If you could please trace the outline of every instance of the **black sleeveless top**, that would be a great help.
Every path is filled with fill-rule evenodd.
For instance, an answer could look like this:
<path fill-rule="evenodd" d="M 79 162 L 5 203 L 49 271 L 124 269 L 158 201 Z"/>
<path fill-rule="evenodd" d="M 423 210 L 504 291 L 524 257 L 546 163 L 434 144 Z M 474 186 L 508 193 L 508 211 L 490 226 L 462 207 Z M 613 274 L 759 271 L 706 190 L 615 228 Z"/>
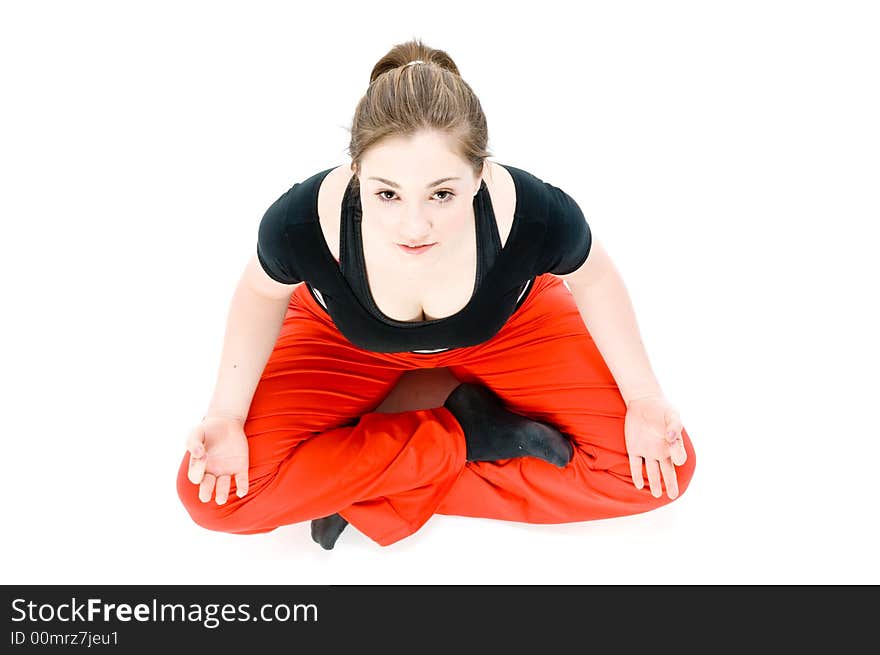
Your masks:
<path fill-rule="evenodd" d="M 460 311 L 448 317 L 418 322 L 403 322 L 385 316 L 377 306 L 369 289 L 362 247 L 360 193 L 353 189 L 354 177 L 349 181 L 341 204 L 340 259 L 338 264 L 325 242 L 318 218 L 317 197 L 321 181 L 336 167 L 326 169 L 291 187 L 267 209 L 258 229 L 257 254 L 262 267 L 272 279 L 287 284 L 303 282 L 340 331 L 352 344 L 371 351 L 431 353 L 483 343 L 496 334 L 526 298 L 536 275 L 547 273 L 565 274 L 576 270 L 587 258 L 591 243 L 591 229 L 576 202 L 561 190 L 522 170 L 505 164 L 516 187 L 516 206 L 511 230 L 503 250 L 488 189 L 484 180 L 473 200 L 476 238 L 477 270 L 471 299 Z"/>

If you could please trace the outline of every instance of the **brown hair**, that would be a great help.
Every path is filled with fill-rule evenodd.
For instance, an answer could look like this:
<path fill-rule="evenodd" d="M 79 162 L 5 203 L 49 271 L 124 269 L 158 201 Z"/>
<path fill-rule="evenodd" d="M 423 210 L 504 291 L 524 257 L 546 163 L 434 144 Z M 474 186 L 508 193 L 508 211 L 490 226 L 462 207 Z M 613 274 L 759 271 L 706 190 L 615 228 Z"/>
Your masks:
<path fill-rule="evenodd" d="M 463 80 L 455 63 L 445 51 L 429 47 L 417 39 L 394 45 L 375 65 L 371 71 L 369 87 L 356 106 L 352 122 L 348 152 L 352 160 L 352 167 L 359 175 L 362 156 L 369 148 L 383 139 L 392 136 L 410 136 L 423 129 L 435 129 L 451 136 L 456 144 L 459 155 L 470 163 L 476 176 L 481 174 L 485 159 L 493 155 L 487 148 L 488 137 L 487 122 L 479 100 L 470 86 Z M 415 59 L 426 63 L 407 64 Z"/>

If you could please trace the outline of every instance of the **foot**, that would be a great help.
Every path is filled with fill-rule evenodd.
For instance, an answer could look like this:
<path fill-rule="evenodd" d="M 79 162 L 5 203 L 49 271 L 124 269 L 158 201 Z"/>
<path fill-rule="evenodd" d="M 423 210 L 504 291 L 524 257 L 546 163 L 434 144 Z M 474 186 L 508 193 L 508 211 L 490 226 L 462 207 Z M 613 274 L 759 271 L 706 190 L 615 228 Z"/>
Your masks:
<path fill-rule="evenodd" d="M 464 383 L 455 388 L 443 404 L 453 414 L 462 426 L 467 442 L 467 461 L 491 461 L 528 456 L 537 457 L 563 468 L 572 458 L 573 448 L 568 438 L 553 427 L 507 410 L 503 406 L 499 398 L 487 388 L 479 385 Z"/>
<path fill-rule="evenodd" d="M 341 533 L 349 523 L 337 513 L 320 519 L 315 519 L 311 521 L 311 535 L 313 540 L 326 550 L 333 549 L 336 541 Z"/>

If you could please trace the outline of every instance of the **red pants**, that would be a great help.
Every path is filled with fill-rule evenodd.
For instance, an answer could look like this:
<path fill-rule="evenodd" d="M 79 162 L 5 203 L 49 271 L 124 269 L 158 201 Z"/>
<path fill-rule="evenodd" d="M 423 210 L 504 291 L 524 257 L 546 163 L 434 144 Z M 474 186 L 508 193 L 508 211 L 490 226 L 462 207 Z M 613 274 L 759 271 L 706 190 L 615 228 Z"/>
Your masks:
<path fill-rule="evenodd" d="M 575 522 L 640 513 L 671 502 L 666 495 L 654 499 L 647 486 L 638 491 L 632 483 L 624 439 L 625 404 L 611 373 L 586 328 L 569 289 L 559 277 L 548 274 L 537 277 L 526 301 L 492 339 L 479 345 L 435 353 L 375 353 L 355 347 L 340 332 L 303 284 L 294 292 L 278 338 L 255 392 L 244 428 L 249 441 L 249 490 L 243 499 L 235 495 L 234 477 L 226 504 L 199 501 L 198 486 L 187 479 L 189 452 L 185 452 L 176 478 L 178 494 L 194 522 L 208 529 L 241 534 L 268 532 L 282 526 L 339 513 L 357 529 L 382 546 L 389 545 L 414 533 L 435 513 L 535 523 Z M 571 438 L 575 447 L 572 461 L 562 469 L 533 457 L 487 462 L 467 462 L 463 430 L 445 407 L 386 413 L 375 411 L 406 371 L 445 366 L 459 381 L 481 384 L 492 390 L 510 410 L 552 425 Z M 680 493 L 684 492 L 694 472 L 695 456 L 689 436 L 682 430 L 688 461 L 676 469 Z"/>

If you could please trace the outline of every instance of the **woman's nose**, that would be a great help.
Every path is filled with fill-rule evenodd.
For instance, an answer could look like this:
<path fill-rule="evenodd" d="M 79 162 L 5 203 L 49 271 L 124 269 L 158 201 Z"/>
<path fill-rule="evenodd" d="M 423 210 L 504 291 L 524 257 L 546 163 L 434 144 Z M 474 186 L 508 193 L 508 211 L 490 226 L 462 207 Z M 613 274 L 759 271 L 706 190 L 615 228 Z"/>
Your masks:
<path fill-rule="evenodd" d="M 406 237 L 411 241 L 416 242 L 421 242 L 422 238 L 430 234 L 431 230 L 431 224 L 423 218 L 416 216 L 409 216 L 400 229 L 401 234 Z"/>

